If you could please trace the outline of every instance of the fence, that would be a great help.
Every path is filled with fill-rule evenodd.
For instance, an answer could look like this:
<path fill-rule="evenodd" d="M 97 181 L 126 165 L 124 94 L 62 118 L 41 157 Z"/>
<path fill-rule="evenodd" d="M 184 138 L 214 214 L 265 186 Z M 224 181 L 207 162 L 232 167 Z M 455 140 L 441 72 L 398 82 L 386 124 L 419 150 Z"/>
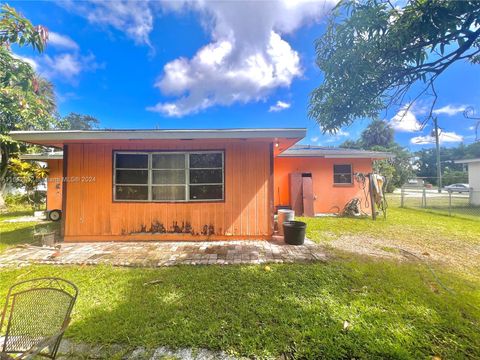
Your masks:
<path fill-rule="evenodd" d="M 400 189 L 400 194 L 396 193 L 392 200 L 401 207 L 410 208 L 415 208 L 439 212 L 450 215 L 458 215 L 472 217 L 480 219 L 480 191 L 455 192 L 443 190 L 439 193 L 438 190 L 424 187 L 413 187 L 405 186 Z"/>

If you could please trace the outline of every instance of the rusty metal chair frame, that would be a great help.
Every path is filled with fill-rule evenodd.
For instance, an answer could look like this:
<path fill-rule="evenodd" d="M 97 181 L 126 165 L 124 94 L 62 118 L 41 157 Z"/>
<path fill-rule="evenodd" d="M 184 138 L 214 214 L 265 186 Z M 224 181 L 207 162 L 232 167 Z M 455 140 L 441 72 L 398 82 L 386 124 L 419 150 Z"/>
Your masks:
<path fill-rule="evenodd" d="M 78 295 L 78 288 L 71 282 L 64 279 L 51 277 L 27 280 L 14 284 L 9 290 L 6 298 L 6 302 L 1 316 L 0 325 L 0 332 L 6 325 L 6 331 L 0 349 L 0 359 L 9 358 L 9 354 L 15 354 L 19 355 L 14 359 L 29 359 L 35 356 L 41 356 L 52 359 L 56 358 L 58 349 L 64 333 L 70 322 L 70 316 Z M 30 293 L 35 294 L 34 291 L 46 291 L 66 296 L 66 304 L 65 313 L 62 325 L 57 329 L 53 329 L 53 334 L 49 334 L 42 337 L 33 343 L 29 349 L 12 348 L 12 346 L 7 346 L 10 337 L 16 337 L 11 335 L 12 321 L 17 321 L 14 317 L 17 298 Z M 24 334 L 26 340 L 29 334 Z M 32 343 L 31 339 L 24 341 Z M 48 351 L 44 352 L 47 347 Z M 18 338 L 22 336 L 15 336 Z"/>

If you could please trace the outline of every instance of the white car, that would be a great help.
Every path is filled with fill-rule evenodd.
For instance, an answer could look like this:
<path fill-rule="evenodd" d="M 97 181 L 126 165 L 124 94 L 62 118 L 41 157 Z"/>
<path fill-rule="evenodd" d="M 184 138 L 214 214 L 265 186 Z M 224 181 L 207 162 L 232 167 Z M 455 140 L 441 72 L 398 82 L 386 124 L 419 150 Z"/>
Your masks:
<path fill-rule="evenodd" d="M 456 184 L 452 184 L 444 187 L 445 190 L 449 192 L 457 192 L 459 193 L 470 192 L 470 188 L 469 184 L 458 183 Z"/>

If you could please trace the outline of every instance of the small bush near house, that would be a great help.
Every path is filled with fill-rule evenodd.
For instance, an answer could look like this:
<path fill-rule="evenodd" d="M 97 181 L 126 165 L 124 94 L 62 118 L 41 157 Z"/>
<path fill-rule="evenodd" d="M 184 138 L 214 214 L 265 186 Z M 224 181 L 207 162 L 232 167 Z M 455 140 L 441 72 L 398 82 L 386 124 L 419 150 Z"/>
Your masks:
<path fill-rule="evenodd" d="M 11 212 L 15 211 L 34 210 L 44 210 L 46 201 L 46 193 L 42 191 L 35 191 L 31 197 L 27 194 L 10 194 L 6 195 L 5 200 L 6 205 Z"/>

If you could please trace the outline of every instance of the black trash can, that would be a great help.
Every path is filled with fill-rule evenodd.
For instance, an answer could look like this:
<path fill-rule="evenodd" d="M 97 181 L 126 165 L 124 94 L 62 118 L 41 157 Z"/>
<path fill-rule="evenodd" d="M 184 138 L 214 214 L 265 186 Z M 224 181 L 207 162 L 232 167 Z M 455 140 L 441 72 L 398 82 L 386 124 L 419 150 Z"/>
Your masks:
<path fill-rule="evenodd" d="M 294 245 L 303 245 L 305 238 L 306 227 L 306 223 L 298 221 L 288 221 L 283 223 L 284 239 L 287 244 Z"/>

